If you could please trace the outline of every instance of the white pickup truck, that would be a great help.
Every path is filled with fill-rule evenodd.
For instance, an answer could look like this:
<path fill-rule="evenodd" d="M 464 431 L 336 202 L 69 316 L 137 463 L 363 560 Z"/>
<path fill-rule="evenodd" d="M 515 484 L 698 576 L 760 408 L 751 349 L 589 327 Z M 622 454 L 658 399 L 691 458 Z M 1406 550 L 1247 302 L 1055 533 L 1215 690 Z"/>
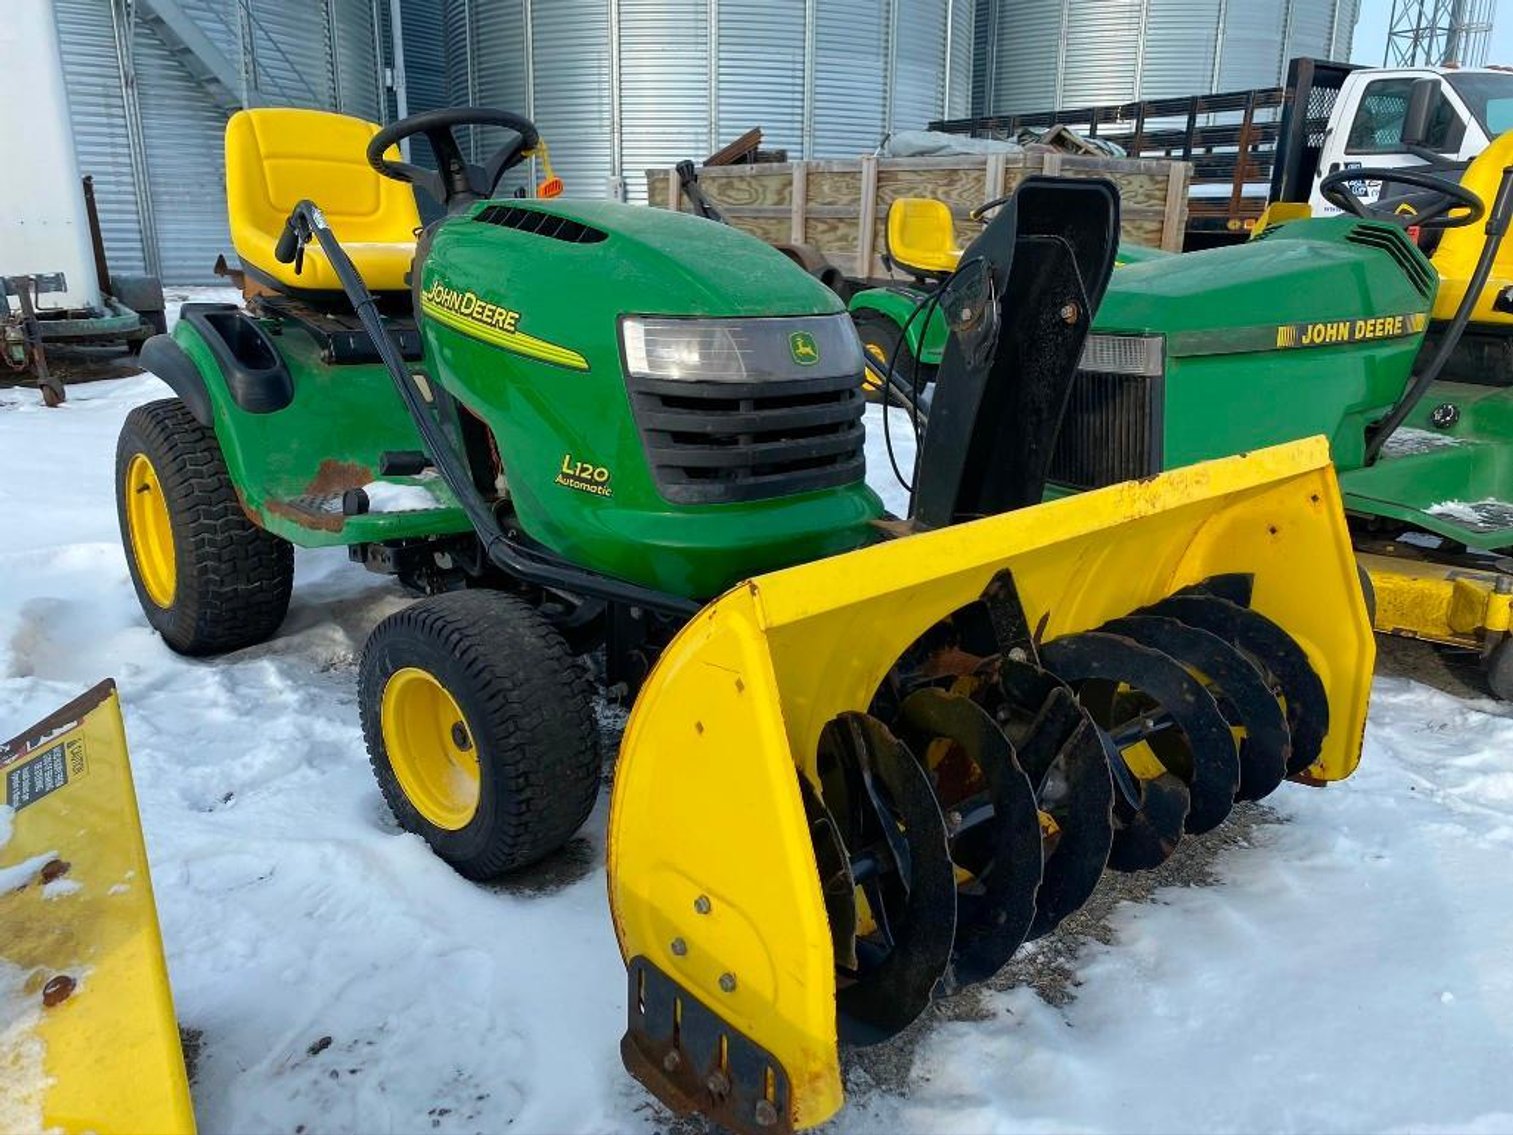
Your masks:
<path fill-rule="evenodd" d="M 1431 161 L 1464 164 L 1482 152 L 1492 139 L 1513 128 L 1513 72 L 1493 69 L 1360 69 L 1347 72 L 1339 89 L 1313 175 L 1309 199 L 1316 216 L 1340 212 L 1319 195 L 1317 185 L 1322 177 L 1343 168 L 1369 166 L 1391 168 L 1422 165 Z M 1360 186 L 1361 194 L 1373 201 L 1381 187 L 1376 181 Z"/>

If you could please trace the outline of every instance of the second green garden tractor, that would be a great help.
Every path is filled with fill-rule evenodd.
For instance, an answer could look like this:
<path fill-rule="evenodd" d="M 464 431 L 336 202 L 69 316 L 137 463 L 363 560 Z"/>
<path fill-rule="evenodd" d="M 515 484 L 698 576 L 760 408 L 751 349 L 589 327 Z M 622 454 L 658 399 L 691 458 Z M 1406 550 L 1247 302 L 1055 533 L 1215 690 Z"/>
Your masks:
<path fill-rule="evenodd" d="M 117 486 L 122 535 L 143 612 L 171 648 L 198 656 L 242 648 L 276 633 L 291 598 L 294 547 L 336 546 L 424 597 L 376 626 L 362 652 L 357 700 L 377 784 L 399 821 L 469 879 L 516 871 L 559 848 L 589 816 L 604 772 L 595 699 L 635 699 L 615 765 L 607 838 L 610 906 L 627 973 L 624 1063 L 663 1102 L 741 1132 L 784 1131 L 821 1124 L 843 1103 L 839 1044 L 892 1037 L 944 992 L 987 978 L 1085 902 L 1104 869 L 1141 870 L 1289 779 L 1317 785 L 1349 776 L 1359 760 L 1374 647 L 1324 440 L 1313 439 L 1041 503 L 1077 364 L 1113 268 L 1120 202 L 1107 182 L 1034 180 L 998 211 L 964 258 L 978 267 L 943 310 L 950 331 L 911 515 L 889 517 L 865 480 L 861 344 L 838 297 L 773 248 L 704 219 L 616 203 L 495 197 L 500 178 L 540 146 L 535 126 L 515 114 L 472 108 L 427 113 L 384 127 L 318 111 L 243 110 L 227 126 L 228 211 L 246 282 L 246 304 L 185 304 L 173 336 L 152 339 L 143 358 L 177 395 L 132 411 L 119 437 Z M 499 147 L 484 163 L 466 161 L 452 130 L 485 127 Z M 439 162 L 435 171 L 402 162 L 396 144 L 423 133 Z M 422 229 L 411 185 L 442 202 L 446 216 Z"/>
<path fill-rule="evenodd" d="M 1513 250 L 1504 241 L 1513 209 L 1506 168 L 1513 164 L 1513 136 L 1504 136 L 1462 171 L 1348 169 L 1323 178 L 1322 189 L 1347 215 L 1314 220 L 1305 205 L 1275 204 L 1251 242 L 1188 255 L 1133 255 L 1115 272 L 1093 322 L 1050 465 L 1048 494 L 1080 491 L 1313 434 L 1328 436 L 1377 630 L 1425 639 L 1480 655 L 1492 692 L 1513 699 L 1513 560 Z M 933 425 L 931 398 L 951 332 L 945 311 L 955 290 L 975 287 L 962 273 L 944 204 L 915 201 L 888 224 L 895 262 L 915 276 L 915 284 L 861 292 L 850 304 L 869 356 L 867 385 Z M 1356 193 L 1377 181 L 1389 188 L 1368 205 Z"/>

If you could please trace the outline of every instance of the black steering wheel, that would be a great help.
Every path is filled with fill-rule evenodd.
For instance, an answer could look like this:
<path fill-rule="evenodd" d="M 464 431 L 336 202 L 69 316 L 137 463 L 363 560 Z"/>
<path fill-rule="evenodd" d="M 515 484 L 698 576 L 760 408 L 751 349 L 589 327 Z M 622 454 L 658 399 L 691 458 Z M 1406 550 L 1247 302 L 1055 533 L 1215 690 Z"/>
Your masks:
<path fill-rule="evenodd" d="M 1473 224 L 1484 216 L 1486 207 L 1478 195 L 1453 179 L 1412 168 L 1363 167 L 1341 169 L 1324 177 L 1319 184 L 1320 195 L 1346 212 L 1365 219 L 1390 222 L 1406 228 L 1447 229 Z M 1367 181 L 1381 181 L 1384 191 L 1373 204 L 1363 201 L 1350 186 Z M 1385 187 L 1389 181 L 1423 191 L 1386 197 Z M 1406 204 L 1411 213 L 1398 213 L 1398 209 Z M 1452 210 L 1466 210 L 1452 216 Z"/>
<path fill-rule="evenodd" d="M 509 112 L 479 107 L 461 107 L 429 111 L 407 117 L 381 129 L 369 142 L 366 153 L 369 164 L 383 176 L 424 189 L 450 212 L 455 212 L 480 199 L 491 197 L 503 173 L 522 162 L 540 141 L 537 129 L 529 119 Z M 453 131 L 456 126 L 497 126 L 513 133 L 482 165 L 470 163 L 464 158 Z M 439 169 L 432 171 L 406 162 L 392 161 L 383 156 L 391 146 L 423 133 L 436 157 Z"/>

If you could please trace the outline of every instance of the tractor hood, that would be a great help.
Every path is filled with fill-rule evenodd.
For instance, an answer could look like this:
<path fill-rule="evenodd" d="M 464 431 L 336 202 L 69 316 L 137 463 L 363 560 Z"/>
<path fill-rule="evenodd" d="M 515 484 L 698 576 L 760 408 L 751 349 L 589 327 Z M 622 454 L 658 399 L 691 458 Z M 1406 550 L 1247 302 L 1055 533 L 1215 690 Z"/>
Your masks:
<path fill-rule="evenodd" d="M 1422 316 L 1433 302 L 1436 278 L 1428 261 L 1398 228 L 1341 217 L 1272 227 L 1259 238 L 1241 245 L 1129 264 L 1117 272 L 1096 318 L 1096 330 L 1113 333 L 1166 335 L 1169 356 L 1225 354 L 1285 347 L 1296 330 L 1297 346 L 1325 346 L 1387 338 L 1422 330 L 1422 323 L 1384 324 L 1394 316 Z"/>
<path fill-rule="evenodd" d="M 1111 374 L 1105 381 L 1123 387 L 1135 385 L 1151 440 L 1124 475 L 1135 473 L 1142 464 L 1167 468 L 1318 434 L 1329 436 L 1336 463 L 1347 471 L 1363 461 L 1365 429 L 1394 403 L 1406 386 L 1426 328 L 1438 281 L 1428 262 L 1399 228 L 1344 218 L 1298 221 L 1266 230 L 1261 237 L 1243 244 L 1119 267 L 1097 313 L 1090 344 L 1099 346 L 1098 359 L 1153 359 L 1139 374 Z M 1089 454 L 1097 453 L 1102 410 L 1091 403 L 1083 412 Z M 1160 348 L 1131 350 L 1140 340 L 1159 339 Z M 1091 352 L 1083 369 L 1104 371 Z"/>
<path fill-rule="evenodd" d="M 793 264 L 773 247 L 739 230 L 687 214 L 605 201 L 562 201 L 509 200 L 483 203 L 464 216 L 445 223 L 439 232 L 470 286 L 517 287 L 528 280 L 533 319 L 549 319 L 554 306 L 579 319 L 586 312 L 729 317 L 822 314 L 845 310 L 838 297 L 816 279 L 794 273 Z"/>
<path fill-rule="evenodd" d="M 750 575 L 869 543 L 882 505 L 865 484 L 861 347 L 840 298 L 773 248 L 740 231 L 689 215 L 609 202 L 509 200 L 486 202 L 433 228 L 418 255 L 414 284 L 430 374 L 480 425 L 476 446 L 488 488 L 502 487 L 525 534 L 576 565 L 685 597 L 706 599 Z"/>

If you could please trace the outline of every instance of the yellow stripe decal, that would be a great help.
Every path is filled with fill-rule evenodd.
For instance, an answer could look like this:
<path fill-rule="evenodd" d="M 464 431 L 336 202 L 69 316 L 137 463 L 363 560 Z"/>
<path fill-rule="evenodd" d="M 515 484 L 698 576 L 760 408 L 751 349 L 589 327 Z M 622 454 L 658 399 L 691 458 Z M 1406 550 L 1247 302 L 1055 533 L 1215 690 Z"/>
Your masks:
<path fill-rule="evenodd" d="M 518 331 L 509 331 L 485 325 L 445 309 L 423 296 L 421 305 L 423 313 L 430 318 L 468 336 L 517 354 L 571 369 L 585 371 L 590 370 L 588 362 L 582 355 L 569 349 Z"/>

